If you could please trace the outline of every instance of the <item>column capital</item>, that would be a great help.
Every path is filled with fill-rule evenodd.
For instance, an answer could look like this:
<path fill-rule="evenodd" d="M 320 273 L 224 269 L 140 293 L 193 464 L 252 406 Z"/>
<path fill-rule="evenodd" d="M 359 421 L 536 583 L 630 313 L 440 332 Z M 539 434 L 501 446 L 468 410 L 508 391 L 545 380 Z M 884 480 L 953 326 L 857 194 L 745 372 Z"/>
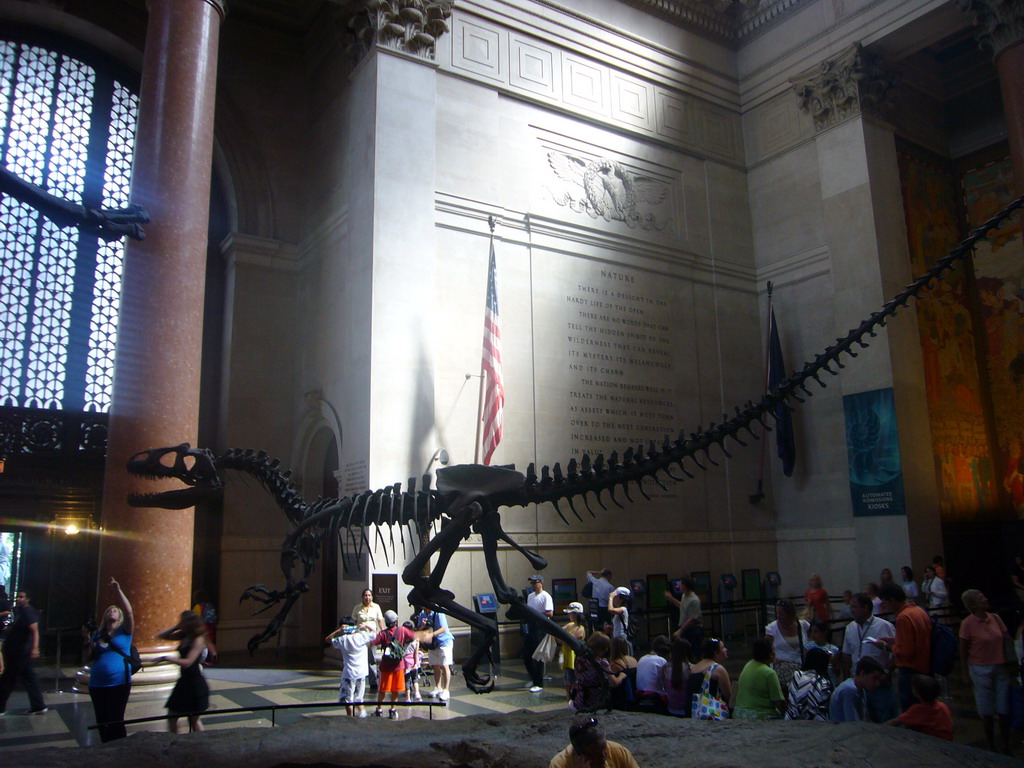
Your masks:
<path fill-rule="evenodd" d="M 856 43 L 835 56 L 790 80 L 801 109 L 813 117 L 815 130 L 820 132 L 854 115 L 865 113 L 880 115 L 893 106 L 899 78 L 889 73 L 881 66 L 879 58 L 863 50 L 860 43 Z"/>
<path fill-rule="evenodd" d="M 992 50 L 993 57 L 997 57 L 1007 47 L 1024 39 L 1024 4 L 1017 0 L 955 0 L 955 4 L 960 10 L 973 16 L 975 27 L 975 36 L 981 46 Z"/>
<path fill-rule="evenodd" d="M 222 22 L 228 13 L 228 0 L 204 0 L 208 3 L 219 13 Z"/>
<path fill-rule="evenodd" d="M 212 7 L 219 15 L 222 22 L 228 13 L 228 0 L 197 0 L 198 2 L 206 4 Z M 151 8 L 154 2 L 160 1 L 158 0 L 147 0 L 147 8 Z M 174 0 L 174 2 L 180 2 L 180 0 Z"/>
<path fill-rule="evenodd" d="M 354 50 L 357 62 L 376 46 L 380 46 L 401 51 L 429 60 L 434 60 L 436 44 L 441 35 L 449 31 L 448 21 L 451 17 L 454 0 L 359 0 L 343 18 L 343 24 L 354 34 L 354 41 L 350 48 Z"/>

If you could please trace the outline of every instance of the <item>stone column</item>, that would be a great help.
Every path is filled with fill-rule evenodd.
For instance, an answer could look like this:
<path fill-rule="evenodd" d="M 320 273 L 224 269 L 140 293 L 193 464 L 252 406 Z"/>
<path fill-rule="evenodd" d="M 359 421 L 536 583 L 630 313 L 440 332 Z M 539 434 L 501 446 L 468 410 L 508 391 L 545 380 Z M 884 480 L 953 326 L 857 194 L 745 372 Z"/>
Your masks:
<path fill-rule="evenodd" d="M 813 118 L 822 201 L 823 233 L 829 249 L 835 313 L 835 337 L 842 337 L 870 312 L 877 309 L 911 279 L 894 134 L 883 118 L 894 97 L 897 82 L 871 54 L 854 45 L 792 81 L 801 108 Z M 904 515 L 850 517 L 856 540 L 860 583 L 875 578 L 881 563 L 922 562 L 941 550 L 941 531 L 937 514 L 938 504 L 916 316 L 908 310 L 879 333 L 830 387 L 837 386 L 844 395 L 892 387 L 895 402 L 906 511 Z M 838 438 L 842 439 L 843 413 L 837 413 Z"/>
<path fill-rule="evenodd" d="M 961 10 L 973 14 L 976 25 L 976 37 L 982 46 L 991 50 L 999 77 L 1008 138 L 1016 187 L 1015 195 L 1024 194 L 1024 5 L 1018 0 L 956 0 Z M 1024 227 L 1024 212 L 1020 218 Z"/>
<path fill-rule="evenodd" d="M 395 478 L 418 476 L 436 446 L 431 433 L 434 411 L 434 340 L 443 336 L 443 330 L 433 327 L 435 290 L 437 79 L 435 57 L 436 43 L 447 30 L 454 2 L 443 0 L 420 10 L 416 3 L 402 0 L 393 4 L 361 3 L 346 23 L 355 35 L 354 51 L 362 58 L 352 74 L 352 114 L 369 146 L 359 148 L 346 188 L 350 194 L 349 243 L 354 257 L 346 263 L 351 270 L 356 258 L 368 259 L 368 302 L 351 318 L 350 327 L 363 327 L 369 339 L 369 381 L 348 383 L 339 391 L 325 387 L 326 399 L 339 399 L 363 386 L 367 399 L 366 424 L 350 421 L 350 434 L 366 434 L 365 449 L 352 440 L 342 450 L 341 465 L 367 460 L 369 487 L 387 486 Z M 375 574 L 400 574 L 405 563 L 377 555 Z M 353 604 L 341 584 L 342 607 Z M 406 586 L 400 583 L 399 605 L 405 605 Z"/>
<path fill-rule="evenodd" d="M 125 504 L 127 495 L 167 489 L 161 485 L 126 475 L 126 460 L 139 450 L 197 440 L 201 350 L 218 36 L 225 10 L 222 0 L 148 0 L 149 15 L 130 201 L 143 205 L 152 217 L 143 242 L 131 242 L 126 249 L 102 511 L 103 534 L 99 562 L 98 612 L 113 601 L 107 585 L 111 577 L 118 579 L 132 604 L 135 617 L 135 640 L 143 654 L 165 652 L 170 646 L 155 639 L 156 632 L 175 623 L 179 613 L 190 607 L 193 546 L 193 510 L 132 509 Z M 177 666 L 166 666 L 136 674 L 136 683 L 167 683 L 177 678 Z"/>

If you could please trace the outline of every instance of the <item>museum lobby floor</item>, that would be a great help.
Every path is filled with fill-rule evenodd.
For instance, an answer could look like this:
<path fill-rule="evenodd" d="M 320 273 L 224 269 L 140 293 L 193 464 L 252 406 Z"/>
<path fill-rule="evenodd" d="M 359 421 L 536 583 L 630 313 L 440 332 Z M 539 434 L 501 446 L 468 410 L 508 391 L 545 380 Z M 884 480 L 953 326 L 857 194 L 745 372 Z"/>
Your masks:
<path fill-rule="evenodd" d="M 318 657 L 314 653 L 282 655 L 265 654 L 255 665 L 246 654 L 233 654 L 205 670 L 211 693 L 211 712 L 203 719 L 207 729 L 243 727 L 271 727 L 270 712 L 246 713 L 218 716 L 213 711 L 243 707 L 324 703 L 324 708 L 280 710 L 275 715 L 276 724 L 280 725 L 306 718 L 344 716 L 344 710 L 336 706 L 339 670 L 321 667 Z M 5 750 L 49 746 L 82 746 L 101 743 L 95 731 L 87 728 L 95 722 L 89 695 L 70 692 L 75 669 L 65 666 L 59 688 L 65 692 L 55 694 L 55 667 L 44 664 L 37 667 L 49 712 L 39 716 L 23 714 L 29 702 L 19 685 L 8 703 L 7 715 L 0 718 L 0 749 Z M 549 681 L 544 693 L 532 694 L 526 690 L 526 678 L 520 662 L 505 662 L 507 670 L 498 678 L 495 691 L 485 696 L 475 695 L 464 686 L 460 672 L 453 677 L 452 696 L 447 707 L 400 708 L 400 720 L 412 717 L 446 719 L 474 714 L 503 713 L 525 708 L 535 711 L 562 710 L 565 706 L 565 696 L 559 681 Z M 128 704 L 126 719 L 164 716 L 168 692 L 148 693 L 137 687 Z M 129 732 L 167 730 L 164 720 L 129 726 Z M 179 725 L 188 728 L 183 719 Z"/>
<path fill-rule="evenodd" d="M 336 702 L 339 670 L 322 667 L 319 656 L 313 652 L 293 654 L 260 654 L 255 661 L 243 653 L 227 655 L 220 664 L 205 669 L 211 690 L 211 710 L 203 721 L 209 730 L 242 727 L 271 728 L 270 712 L 217 715 L 215 711 L 243 707 L 324 703 L 324 708 L 278 710 L 275 716 L 277 726 L 310 718 L 344 717 L 343 709 L 332 705 Z M 55 668 L 42 663 L 38 668 L 49 712 L 40 716 L 26 715 L 27 699 L 20 687 L 11 695 L 6 716 L 0 718 L 0 750 L 28 749 L 45 746 L 74 747 L 100 743 L 95 730 L 87 730 L 94 722 L 92 706 L 88 695 L 69 692 L 55 693 Z M 538 712 L 565 710 L 565 697 L 559 679 L 548 679 L 544 692 L 535 695 L 526 690 L 526 678 L 518 659 L 505 659 L 494 693 L 476 696 L 465 687 L 460 672 L 453 676 L 452 697 L 447 707 L 433 707 L 433 719 L 450 719 L 468 715 L 512 712 L 523 708 Z M 983 735 L 970 693 L 953 674 L 950 704 L 954 715 L 956 742 L 984 748 Z M 137 688 L 129 701 L 126 717 L 130 719 L 164 715 L 167 692 L 147 693 Z M 430 718 L 430 710 L 424 707 L 399 709 L 399 719 Z M 129 733 L 167 730 L 164 720 L 129 726 Z M 64 666 L 60 689 L 70 691 L 74 669 Z M 728 664 L 734 681 L 738 676 L 743 661 L 731 658 Z M 1023 752 L 1020 733 L 1015 733 L 1013 742 L 1018 756 Z"/>

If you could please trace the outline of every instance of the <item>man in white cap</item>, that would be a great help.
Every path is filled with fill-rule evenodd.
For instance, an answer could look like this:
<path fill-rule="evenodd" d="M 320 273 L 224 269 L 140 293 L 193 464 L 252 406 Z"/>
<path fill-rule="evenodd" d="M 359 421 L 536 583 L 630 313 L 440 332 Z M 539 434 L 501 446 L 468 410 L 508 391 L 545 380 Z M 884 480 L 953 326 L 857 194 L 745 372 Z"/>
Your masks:
<path fill-rule="evenodd" d="M 530 692 L 540 693 L 543 689 L 544 663 L 533 658 L 533 654 L 546 633 L 541 629 L 526 622 L 526 633 L 523 643 L 522 657 L 527 671 L 531 678 Z M 544 577 L 539 574 L 535 574 L 528 578 L 533 592 L 527 598 L 527 605 L 548 618 L 552 618 L 554 605 L 551 595 L 544 590 Z"/>

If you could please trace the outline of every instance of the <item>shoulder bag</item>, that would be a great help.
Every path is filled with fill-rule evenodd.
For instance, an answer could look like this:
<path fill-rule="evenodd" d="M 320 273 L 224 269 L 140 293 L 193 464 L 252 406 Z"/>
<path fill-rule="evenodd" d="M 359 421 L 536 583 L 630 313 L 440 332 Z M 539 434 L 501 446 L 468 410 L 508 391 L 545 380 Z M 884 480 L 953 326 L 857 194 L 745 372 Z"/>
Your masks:
<path fill-rule="evenodd" d="M 691 715 L 693 719 L 719 721 L 723 721 L 729 719 L 728 708 L 726 703 L 716 696 L 712 696 L 710 692 L 710 682 L 715 670 L 719 665 L 713 664 L 705 671 L 701 691 L 693 694 Z"/>

